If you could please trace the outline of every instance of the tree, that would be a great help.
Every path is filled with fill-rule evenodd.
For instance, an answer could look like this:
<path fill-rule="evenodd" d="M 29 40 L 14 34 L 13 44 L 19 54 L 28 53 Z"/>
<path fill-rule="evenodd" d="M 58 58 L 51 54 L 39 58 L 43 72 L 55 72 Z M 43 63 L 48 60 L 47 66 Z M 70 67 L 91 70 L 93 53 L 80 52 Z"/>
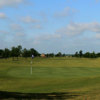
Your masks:
<path fill-rule="evenodd" d="M 54 57 L 55 56 L 54 53 L 50 53 L 45 55 L 47 56 L 45 57 Z"/>
<path fill-rule="evenodd" d="M 79 53 L 80 59 L 83 55 L 83 51 L 81 50 L 80 49 Z"/>
<path fill-rule="evenodd" d="M 100 53 L 97 53 L 97 57 L 100 57 Z"/>
<path fill-rule="evenodd" d="M 12 56 L 14 61 L 15 53 L 15 47 L 12 47 L 11 52 L 11 58 Z"/>
<path fill-rule="evenodd" d="M 62 55 L 61 51 L 60 53 L 59 51 L 56 55 L 56 57 L 61 57 Z"/>
<path fill-rule="evenodd" d="M 84 57 L 89 58 L 91 57 L 91 54 L 88 52 L 87 51 L 84 55 Z"/>
<path fill-rule="evenodd" d="M 21 55 L 22 51 L 22 46 L 20 45 L 19 44 L 17 48 L 19 49 L 19 52 Z"/>
<path fill-rule="evenodd" d="M 19 47 L 12 47 L 11 54 L 11 55 L 13 58 L 14 61 L 14 57 L 17 57 L 17 61 L 18 59 L 19 54 L 20 56 L 20 52 L 21 48 Z"/>
<path fill-rule="evenodd" d="M 78 57 L 79 55 L 77 51 L 75 54 L 75 57 Z"/>
<path fill-rule="evenodd" d="M 54 53 L 50 53 L 49 55 L 50 57 L 54 57 L 55 56 Z"/>
<path fill-rule="evenodd" d="M 65 55 L 67 54 L 62 54 L 63 57 L 67 56 Z"/>
<path fill-rule="evenodd" d="M 23 50 L 21 45 L 16 46 L 18 47 L 13 46 L 10 51 L 8 48 L 3 49 L 5 50 L 0 49 L 0 58 L 5 58 L 12 57 L 14 61 L 14 58 L 17 58 L 17 61 L 19 56 L 27 57 L 31 57 L 32 53 L 34 56 L 40 56 L 39 52 L 37 51 L 33 48 L 29 49 L 29 50 L 25 48 Z"/>
<path fill-rule="evenodd" d="M 31 56 L 30 51 L 31 50 L 27 50 L 25 47 L 23 51 L 22 50 L 23 54 L 22 52 L 23 57 L 25 57 L 26 58 Z"/>
<path fill-rule="evenodd" d="M 41 55 L 37 52 L 39 51 L 37 51 L 33 48 L 31 48 L 30 51 L 30 53 L 31 51 L 30 56 L 33 54 L 34 56 L 38 56 Z"/>
<path fill-rule="evenodd" d="M 3 58 L 3 51 L 4 50 L 0 49 L 0 58 Z"/>
<path fill-rule="evenodd" d="M 9 58 L 10 56 L 10 50 L 7 48 L 6 47 L 3 53 L 3 57 L 5 58 Z"/>
<path fill-rule="evenodd" d="M 97 57 L 94 51 L 93 52 L 92 54 L 91 52 L 91 58 L 96 58 Z"/>

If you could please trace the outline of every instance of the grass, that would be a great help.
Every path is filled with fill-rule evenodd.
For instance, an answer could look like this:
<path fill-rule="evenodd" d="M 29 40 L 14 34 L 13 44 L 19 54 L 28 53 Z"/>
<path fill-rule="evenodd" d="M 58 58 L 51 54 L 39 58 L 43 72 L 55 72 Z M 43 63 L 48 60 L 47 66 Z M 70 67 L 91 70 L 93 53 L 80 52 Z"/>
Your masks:
<path fill-rule="evenodd" d="M 20 58 L 19 61 L 12 61 L 12 59 L 0 59 L 0 91 L 16 92 L 27 93 L 50 93 L 57 92 L 55 93 L 70 92 L 74 92 L 79 94 L 82 95 L 77 98 L 75 98 L 73 99 L 79 100 L 83 100 L 83 98 L 88 98 L 88 100 L 99 100 L 100 96 L 100 63 L 100 58 L 96 59 L 76 58 L 66 58 L 62 57 L 64 58 L 37 58 L 33 59 L 33 61 L 32 65 L 31 64 L 31 60 L 30 58 L 24 59 L 26 58 Z M 33 73 L 31 76 L 30 71 L 31 66 L 32 66 L 33 69 Z"/>

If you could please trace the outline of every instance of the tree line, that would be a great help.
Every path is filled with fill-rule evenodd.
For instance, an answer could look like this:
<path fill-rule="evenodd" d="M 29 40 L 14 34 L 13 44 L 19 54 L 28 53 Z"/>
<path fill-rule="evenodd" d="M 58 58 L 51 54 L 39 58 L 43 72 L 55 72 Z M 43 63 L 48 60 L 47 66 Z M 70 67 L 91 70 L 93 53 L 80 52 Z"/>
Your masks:
<path fill-rule="evenodd" d="M 66 55 L 67 54 L 63 54 L 60 52 L 56 53 L 58 54 L 50 53 L 45 54 L 47 58 L 48 57 L 65 57 Z"/>
<path fill-rule="evenodd" d="M 18 60 L 18 57 L 26 57 L 24 58 L 31 57 L 33 54 L 35 57 L 39 57 L 41 55 L 38 51 L 33 48 L 28 49 L 24 48 L 24 50 L 21 45 L 19 45 L 15 47 L 14 45 L 11 49 L 6 48 L 4 49 L 0 49 L 0 58 L 7 58 L 12 57 L 14 61 L 14 58 L 17 58 Z M 83 58 L 81 57 L 90 58 L 95 58 L 100 57 L 100 53 L 96 53 L 94 52 L 90 53 L 90 52 L 83 53 L 83 52 L 81 49 L 80 51 L 75 53 L 75 54 L 70 55 L 68 54 L 64 54 L 60 52 L 56 53 L 58 54 L 50 53 L 45 54 L 46 57 L 63 57 L 67 56 L 78 57 Z"/>
<path fill-rule="evenodd" d="M 93 51 L 92 53 L 88 52 L 84 53 L 83 52 L 81 49 L 80 51 L 75 53 L 73 56 L 74 57 L 78 57 L 83 58 L 81 57 L 88 58 L 95 58 L 100 57 L 100 53 L 96 53 Z"/>
<path fill-rule="evenodd" d="M 6 48 L 4 49 L 0 49 L 0 58 L 7 58 L 12 57 L 14 61 L 14 58 L 17 58 L 18 60 L 18 57 L 26 57 L 24 58 L 31 57 L 33 54 L 36 58 L 38 55 L 38 58 L 41 54 L 36 50 L 34 48 L 28 49 L 24 48 L 24 50 L 21 45 L 17 45 L 19 46 L 14 47 L 16 46 L 11 47 L 11 49 Z M 46 57 L 65 57 L 66 55 L 67 54 L 63 54 L 60 52 L 56 53 L 58 54 L 50 53 L 45 54 Z"/>
<path fill-rule="evenodd" d="M 7 58 L 12 57 L 13 59 L 16 58 L 18 59 L 18 57 L 23 57 L 28 58 L 26 57 L 31 57 L 31 55 L 34 55 L 36 58 L 36 56 L 40 56 L 40 53 L 36 50 L 34 48 L 28 49 L 24 48 L 24 50 L 21 45 L 16 46 L 18 47 L 13 46 L 11 49 L 6 48 L 4 49 L 0 49 L 0 58 Z"/>

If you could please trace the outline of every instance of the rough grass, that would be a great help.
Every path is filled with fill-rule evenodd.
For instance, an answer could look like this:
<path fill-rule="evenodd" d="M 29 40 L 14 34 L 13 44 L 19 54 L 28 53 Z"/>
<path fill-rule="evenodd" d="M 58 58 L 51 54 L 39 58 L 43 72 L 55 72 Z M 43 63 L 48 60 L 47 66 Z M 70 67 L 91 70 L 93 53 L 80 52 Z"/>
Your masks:
<path fill-rule="evenodd" d="M 75 98 L 73 99 L 79 100 L 83 100 L 85 98 L 89 100 L 99 100 L 100 94 L 100 59 L 94 59 L 76 58 L 36 58 L 32 60 L 33 59 L 27 58 L 28 59 L 23 58 L 19 58 L 19 60 L 17 61 L 12 61 L 12 59 L 0 59 L 0 91 L 16 92 L 27 93 L 50 93 L 54 92 L 58 93 L 67 92 L 74 92 L 79 94 L 82 95 L 77 98 Z M 31 76 L 30 71 L 31 66 L 32 66 L 33 70 L 33 74 Z M 32 65 L 30 64 L 31 60 L 33 62 Z"/>

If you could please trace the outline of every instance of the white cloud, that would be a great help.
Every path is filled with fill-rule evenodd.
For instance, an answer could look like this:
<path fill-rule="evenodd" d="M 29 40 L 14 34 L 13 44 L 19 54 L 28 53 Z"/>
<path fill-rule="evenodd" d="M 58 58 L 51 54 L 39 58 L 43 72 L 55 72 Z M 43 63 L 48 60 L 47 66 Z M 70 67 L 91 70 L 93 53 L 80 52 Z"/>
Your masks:
<path fill-rule="evenodd" d="M 71 7 L 65 7 L 67 8 L 63 8 L 65 9 L 59 12 L 55 12 L 54 17 L 59 18 L 71 16 L 72 14 L 76 12 L 76 10 L 74 9 L 69 8 Z"/>
<path fill-rule="evenodd" d="M 0 8 L 7 6 L 14 6 L 23 2 L 25 2 L 25 0 L 0 0 Z"/>
<path fill-rule="evenodd" d="M 18 37 L 24 37 L 25 35 L 25 33 L 21 32 L 17 32 L 16 35 Z"/>
<path fill-rule="evenodd" d="M 40 20 L 34 19 L 30 16 L 25 16 L 27 17 L 23 17 L 21 20 L 26 23 L 38 23 L 39 21 Z"/>
<path fill-rule="evenodd" d="M 99 39 L 100 39 L 100 34 L 98 34 L 100 33 L 96 34 L 96 38 Z"/>
<path fill-rule="evenodd" d="M 96 0 L 97 4 L 99 1 L 100 0 Z"/>
<path fill-rule="evenodd" d="M 3 13 L 0 13 L 0 19 L 4 19 L 8 17 Z"/>
<path fill-rule="evenodd" d="M 5 34 L 5 35 L 9 33 L 9 32 L 2 30 L 0 30 L 0 34 Z"/>
<path fill-rule="evenodd" d="M 95 32 L 97 33 L 100 32 L 100 23 L 96 22 L 91 22 L 93 23 L 72 23 L 68 24 L 66 27 L 64 27 L 59 30 L 57 30 L 57 33 L 64 34 L 66 34 L 70 36 L 81 34 L 88 31 Z"/>
<path fill-rule="evenodd" d="M 56 40 L 57 38 L 57 40 L 61 39 L 65 37 L 65 35 L 70 36 L 74 36 L 78 35 L 83 34 L 83 33 L 88 31 L 93 32 L 96 34 L 98 33 L 99 34 L 95 36 L 99 38 L 100 38 L 100 33 L 99 35 L 100 31 L 100 23 L 96 22 L 93 22 L 89 23 L 71 23 L 66 26 L 67 27 L 62 28 L 59 30 L 58 30 L 53 34 L 45 34 L 38 36 L 34 38 L 34 44 L 38 44 L 46 40 L 46 41 L 50 40 L 51 42 L 54 38 Z M 66 38 L 68 39 L 67 36 Z"/>
<path fill-rule="evenodd" d="M 61 35 L 59 34 L 50 34 L 46 35 L 48 34 L 44 35 L 46 34 L 39 36 L 35 39 L 40 40 L 49 40 L 50 39 L 61 38 Z"/>
<path fill-rule="evenodd" d="M 18 31 L 23 31 L 24 29 L 20 26 L 22 25 L 16 24 L 12 24 L 10 25 L 11 29 L 11 30 Z"/>
<path fill-rule="evenodd" d="M 43 22 L 47 22 L 48 21 L 47 14 L 45 12 L 41 12 L 40 14 L 41 18 L 42 16 Z"/>
<path fill-rule="evenodd" d="M 38 36 L 34 38 L 34 44 L 39 44 L 44 41 L 47 40 L 45 41 L 55 39 L 60 39 L 61 37 L 61 35 L 59 34 L 50 34 L 46 35 L 48 34 L 44 34 L 39 36 Z"/>
<path fill-rule="evenodd" d="M 42 29 L 43 27 L 39 24 L 37 25 L 30 26 L 32 27 L 30 28 L 37 29 Z"/>

